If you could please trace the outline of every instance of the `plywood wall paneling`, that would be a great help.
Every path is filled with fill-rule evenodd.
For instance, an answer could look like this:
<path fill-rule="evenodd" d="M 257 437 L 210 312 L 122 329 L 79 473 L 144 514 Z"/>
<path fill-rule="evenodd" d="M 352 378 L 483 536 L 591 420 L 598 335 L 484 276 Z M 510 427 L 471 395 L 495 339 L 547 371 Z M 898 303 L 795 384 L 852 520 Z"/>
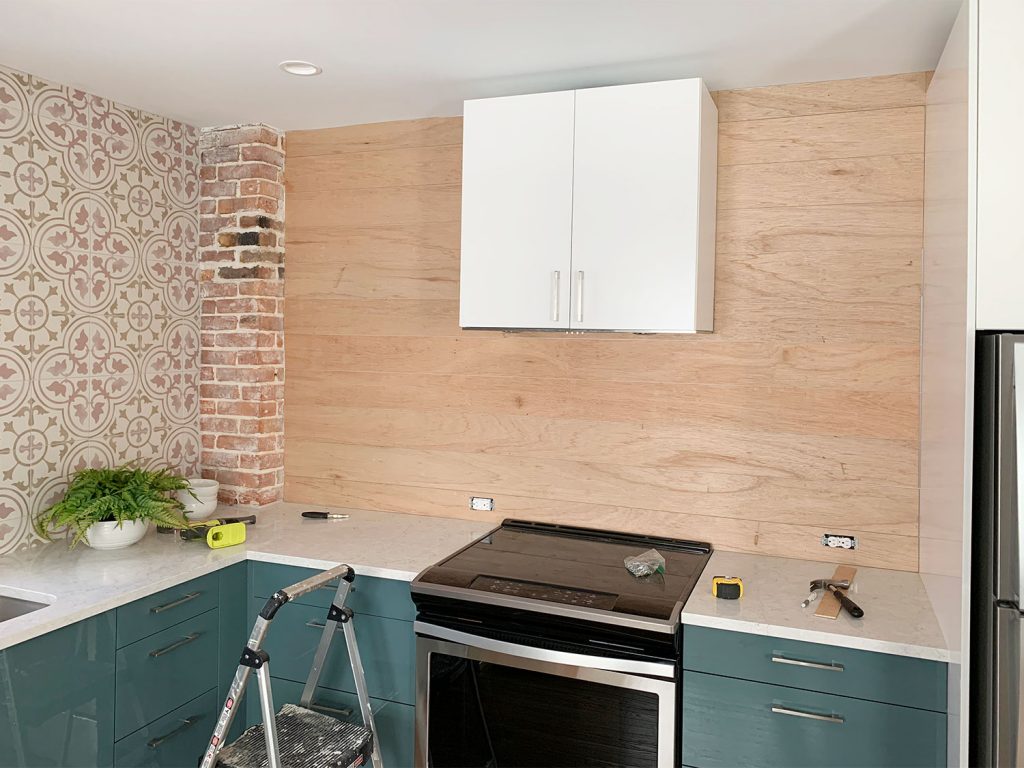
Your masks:
<path fill-rule="evenodd" d="M 319 158 L 317 163 L 298 170 L 288 178 L 288 190 L 295 189 L 299 190 L 314 189 L 324 192 L 336 190 L 383 188 L 403 186 L 461 184 L 461 144 L 433 147 L 414 147 L 378 150 L 332 155 Z"/>
<path fill-rule="evenodd" d="M 917 566 L 917 454 L 923 74 L 715 93 L 721 114 L 715 334 L 695 336 L 566 335 L 461 331 L 457 323 L 461 119 L 439 118 L 295 133 L 288 136 L 289 267 L 287 284 L 286 496 L 289 500 L 491 520 L 512 516 L 705 539 L 719 548 L 914 570 Z M 825 531 L 854 533 L 861 541 L 858 551 L 837 553 L 819 545 Z M 468 510 L 468 495 L 492 496 L 498 506 L 489 514 Z"/>
<path fill-rule="evenodd" d="M 372 408 L 468 409 L 558 418 L 583 418 L 595 414 L 606 420 L 682 420 L 686 423 L 711 426 L 744 427 L 760 431 L 772 429 L 802 433 L 884 437 L 899 440 L 915 439 L 917 432 L 917 393 L 866 392 L 734 385 L 683 384 L 569 379 L 556 381 L 540 378 L 503 376 L 392 374 L 369 372 L 345 372 L 326 375 L 295 372 L 288 377 L 296 399 L 315 407 L 336 402 L 357 402 Z"/>
<path fill-rule="evenodd" d="M 718 210 L 789 206 L 818 206 L 832 204 L 907 202 L 921 199 L 923 180 L 923 156 L 918 154 L 845 159 L 734 165 L 720 167 L 718 177 Z"/>
<path fill-rule="evenodd" d="M 378 150 L 458 145 L 462 142 L 462 118 L 447 118 L 441 117 L 379 123 L 331 128 L 288 132 L 287 154 L 289 158 L 315 157 L 319 160 L 332 155 Z"/>
<path fill-rule="evenodd" d="M 881 204 L 834 204 L 825 212 L 818 206 L 719 210 L 717 215 L 716 268 L 722 263 L 729 264 L 731 260 L 725 257 L 740 253 L 758 256 L 774 253 L 795 252 L 828 252 L 855 255 L 866 250 L 903 250 L 920 252 L 922 225 L 922 205 L 919 200 Z M 859 276 L 869 281 L 876 277 L 870 269 Z"/>
<path fill-rule="evenodd" d="M 856 480 L 913 487 L 917 476 L 916 442 L 827 435 L 803 435 L 721 427 L 702 427 L 671 422 L 618 422 L 583 419 L 552 419 L 514 414 L 349 407 L 342 405 L 325 405 L 305 410 L 294 416 L 295 428 L 307 438 L 324 444 L 346 439 L 356 433 L 363 445 L 385 448 L 398 445 L 419 450 L 520 456 L 533 458 L 587 462 L 607 462 L 610 455 L 619 463 L 634 466 L 674 467 L 702 471 L 819 481 Z"/>
<path fill-rule="evenodd" d="M 296 334 L 289 338 L 289 354 L 301 372 L 316 368 L 321 372 L 366 372 L 412 374 L 458 374 L 475 370 L 490 376 L 517 376 L 706 384 L 916 392 L 919 388 L 917 351 L 900 344 L 782 344 L 758 342 L 722 342 L 714 345 L 701 343 L 694 337 L 648 339 L 643 345 L 625 344 L 613 347 L 602 339 L 582 338 L 559 342 L 546 337 L 513 334 L 476 337 L 380 337 Z"/>
<path fill-rule="evenodd" d="M 794 84 L 716 92 L 712 94 L 718 107 L 720 123 L 742 120 L 759 120 L 809 115 L 841 113 L 898 108 L 924 105 L 929 72 L 920 72 L 876 77 Z"/>
<path fill-rule="evenodd" d="M 878 156 L 912 154 L 920 151 L 920 137 L 924 127 L 924 107 L 905 108 L 785 118 L 770 120 L 751 120 L 721 123 L 719 133 L 719 165 L 723 166 Z"/>
<path fill-rule="evenodd" d="M 662 467 L 651 467 L 614 463 L 614 457 L 602 463 L 475 453 L 354 445 L 304 440 L 292 449 L 312 477 L 330 478 L 343 482 L 357 481 L 462 491 L 467 504 L 470 495 L 509 496 L 610 505 L 745 519 L 832 528 L 839 524 L 896 533 L 916 532 L 916 509 L 907 510 L 907 502 L 916 499 L 916 488 L 874 484 L 862 481 L 811 481 Z"/>

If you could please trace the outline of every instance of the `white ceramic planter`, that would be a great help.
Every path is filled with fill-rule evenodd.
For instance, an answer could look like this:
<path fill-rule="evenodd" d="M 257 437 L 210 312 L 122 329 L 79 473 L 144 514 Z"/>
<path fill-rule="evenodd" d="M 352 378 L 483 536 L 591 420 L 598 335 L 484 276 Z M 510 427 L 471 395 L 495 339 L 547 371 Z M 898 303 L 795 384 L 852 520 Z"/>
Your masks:
<path fill-rule="evenodd" d="M 92 524 L 87 531 L 84 540 L 90 547 L 100 550 L 110 550 L 123 548 L 136 543 L 142 539 L 149 529 L 149 521 L 139 521 L 127 521 L 119 526 L 117 522 L 101 522 Z"/>
<path fill-rule="evenodd" d="M 219 481 L 191 477 L 188 481 L 192 494 L 187 490 L 176 491 L 176 496 L 185 508 L 185 518 L 191 521 L 203 520 L 209 517 L 216 511 L 219 488 Z"/>

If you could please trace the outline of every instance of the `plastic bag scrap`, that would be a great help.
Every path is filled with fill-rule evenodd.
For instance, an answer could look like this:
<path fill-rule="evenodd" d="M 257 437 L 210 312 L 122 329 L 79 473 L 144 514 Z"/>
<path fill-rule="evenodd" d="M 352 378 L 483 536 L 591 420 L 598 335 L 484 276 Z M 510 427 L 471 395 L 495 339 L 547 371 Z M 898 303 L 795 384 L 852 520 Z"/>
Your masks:
<path fill-rule="evenodd" d="M 624 558 L 624 563 L 627 570 L 634 576 L 639 578 L 651 576 L 656 573 L 665 573 L 665 559 L 656 549 L 651 549 L 638 555 Z"/>

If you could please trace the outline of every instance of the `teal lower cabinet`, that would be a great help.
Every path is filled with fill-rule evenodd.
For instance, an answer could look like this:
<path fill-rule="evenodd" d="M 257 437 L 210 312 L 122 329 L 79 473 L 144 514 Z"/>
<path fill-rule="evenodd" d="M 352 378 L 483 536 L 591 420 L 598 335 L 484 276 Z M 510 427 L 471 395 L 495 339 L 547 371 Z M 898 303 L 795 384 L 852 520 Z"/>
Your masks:
<path fill-rule="evenodd" d="M 682 763 L 690 768 L 730 768 L 747 765 L 768 768 L 889 768 L 946 766 L 945 664 L 935 662 L 731 632 L 685 627 L 682 723 Z"/>
<path fill-rule="evenodd" d="M 0 651 L 0 764 L 23 767 L 50 766 L 111 766 L 113 761 L 114 727 L 112 715 L 115 704 L 115 613 L 110 611 Z"/>
<path fill-rule="evenodd" d="M 214 609 L 117 650 L 116 699 L 114 714 L 115 738 L 120 739 L 145 726 L 186 702 L 190 701 L 218 683 L 218 611 Z"/>
<path fill-rule="evenodd" d="M 377 727 L 382 757 L 387 768 L 410 768 L 413 764 L 415 681 L 415 638 L 412 619 L 414 615 L 407 582 L 361 576 L 357 573 L 354 585 L 355 591 L 347 604 L 355 610 L 354 625 Z M 316 646 L 319 641 L 331 596 L 330 590 L 319 590 L 281 608 L 271 625 L 265 641 L 273 683 L 276 707 L 288 702 L 297 703 L 310 670 Z M 333 643 L 320 680 L 321 685 L 313 702 L 324 712 L 343 719 L 360 721 L 359 709 L 343 634 L 339 631 Z M 253 590 L 249 613 L 253 620 L 269 594 L 315 573 L 308 569 L 251 561 L 249 582 Z M 258 693 L 252 678 L 245 703 L 249 725 L 259 722 Z"/>
<path fill-rule="evenodd" d="M 0 651 L 0 767 L 123 767 L 194 768 L 211 736 L 215 719 L 248 633 L 247 567 L 240 563 Z"/>
<path fill-rule="evenodd" d="M 217 690 L 213 688 L 117 742 L 114 749 L 114 768 L 166 768 L 170 767 L 195 768 L 209 741 L 215 722 L 220 703 Z"/>
<path fill-rule="evenodd" d="M 371 707 L 380 743 L 382 759 L 386 768 L 413 768 L 414 723 L 414 707 L 406 704 L 371 698 Z M 319 687 L 314 697 L 312 709 L 346 721 L 362 723 L 356 694 Z M 272 684 L 275 709 L 286 703 L 299 704 L 303 687 L 302 683 L 274 678 Z M 247 704 L 249 718 L 254 723 L 259 721 L 259 707 L 255 679 Z"/>
<path fill-rule="evenodd" d="M 407 704 L 415 704 L 415 639 L 410 622 L 357 613 L 354 619 L 355 631 L 370 696 Z M 274 618 L 264 644 L 270 656 L 271 676 L 299 682 L 305 681 L 311 668 L 315 651 L 321 636 L 327 609 L 289 603 Z M 320 680 L 325 687 L 345 691 L 355 691 L 344 635 L 339 631 L 331 647 Z"/>

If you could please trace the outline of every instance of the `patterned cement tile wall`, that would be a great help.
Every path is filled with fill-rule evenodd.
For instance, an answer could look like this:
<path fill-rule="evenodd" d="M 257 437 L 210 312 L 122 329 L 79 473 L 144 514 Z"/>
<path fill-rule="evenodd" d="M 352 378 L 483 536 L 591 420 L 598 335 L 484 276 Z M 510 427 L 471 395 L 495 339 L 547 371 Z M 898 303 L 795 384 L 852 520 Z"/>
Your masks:
<path fill-rule="evenodd" d="M 85 466 L 117 465 L 131 460 L 146 466 L 168 465 L 193 475 L 198 469 L 199 298 L 197 269 L 198 131 L 193 127 L 0 67 L 0 555 L 32 541 L 31 516 L 61 493 L 71 472 Z"/>

